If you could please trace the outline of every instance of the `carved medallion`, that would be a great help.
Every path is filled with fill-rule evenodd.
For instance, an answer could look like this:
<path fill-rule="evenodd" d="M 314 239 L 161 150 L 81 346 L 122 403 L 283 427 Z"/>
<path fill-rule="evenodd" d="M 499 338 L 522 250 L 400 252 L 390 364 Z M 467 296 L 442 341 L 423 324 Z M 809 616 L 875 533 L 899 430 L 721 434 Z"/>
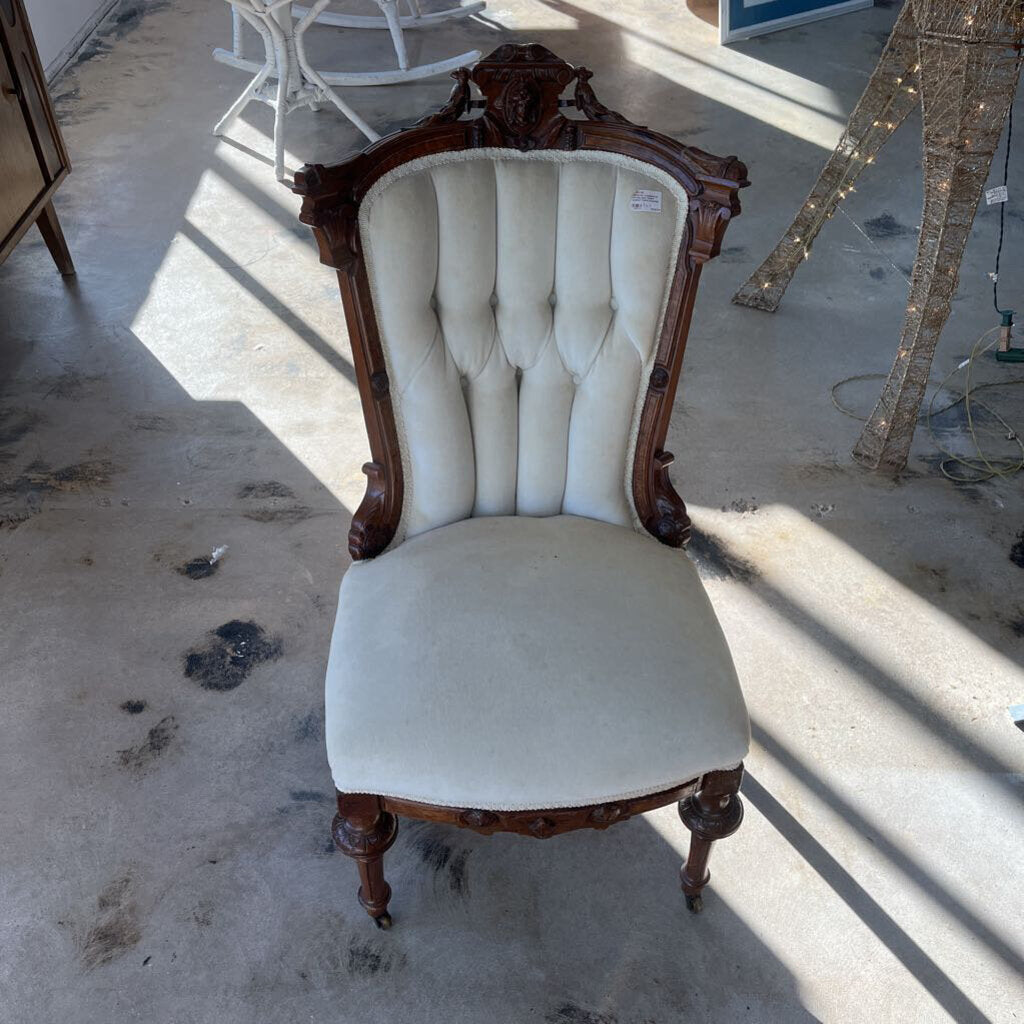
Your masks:
<path fill-rule="evenodd" d="M 530 822 L 527 827 L 530 833 L 536 837 L 541 838 L 547 838 L 554 834 L 557 827 L 556 822 L 549 818 L 545 817 L 538 817 Z"/>
<path fill-rule="evenodd" d="M 522 78 L 516 78 L 511 81 L 499 98 L 497 105 L 499 111 L 508 126 L 517 134 L 526 135 L 538 120 L 540 108 L 540 91 L 532 81 Z"/>
<path fill-rule="evenodd" d="M 460 823 L 470 828 L 476 829 L 491 828 L 499 822 L 499 816 L 489 811 L 474 809 L 464 811 L 459 818 Z"/>

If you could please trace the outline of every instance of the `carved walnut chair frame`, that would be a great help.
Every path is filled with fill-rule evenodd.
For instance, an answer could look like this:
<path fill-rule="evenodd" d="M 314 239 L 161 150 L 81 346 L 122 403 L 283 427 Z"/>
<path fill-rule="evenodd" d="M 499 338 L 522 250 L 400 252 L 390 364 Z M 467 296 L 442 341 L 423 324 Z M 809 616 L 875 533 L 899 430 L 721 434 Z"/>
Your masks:
<path fill-rule="evenodd" d="M 690 519 L 667 474 L 674 456 L 663 450 L 702 265 L 717 255 L 729 220 L 740 213 L 738 190 L 748 184 L 745 165 L 734 157 L 719 158 L 633 123 L 599 103 L 589 83 L 591 71 L 568 64 L 541 46 L 506 44 L 469 69 L 452 71 L 456 84 L 441 110 L 375 143 L 341 165 L 306 165 L 295 177 L 294 191 L 304 197 L 300 219 L 312 227 L 323 263 L 337 270 L 372 458 L 363 468 L 368 480 L 365 496 L 354 516 L 347 544 L 353 560 L 371 558 L 385 551 L 399 526 L 403 498 L 403 468 L 388 376 L 359 235 L 358 209 L 369 188 L 386 172 L 417 157 L 484 147 L 607 151 L 639 159 L 671 175 L 688 194 L 689 212 L 642 412 L 632 475 L 632 495 L 640 523 L 659 541 L 671 547 L 685 546 L 690 537 Z M 689 909 L 700 912 L 711 844 L 736 832 L 744 814 L 738 792 L 744 770 L 741 765 L 731 770 L 709 772 L 682 785 L 642 797 L 583 807 L 506 811 L 447 807 L 371 794 L 338 792 L 332 837 L 340 850 L 357 861 L 360 877 L 359 902 L 380 927 L 390 927 L 390 887 L 384 879 L 382 857 L 396 840 L 398 815 L 463 827 L 485 834 L 504 831 L 543 839 L 581 828 L 600 829 L 674 801 L 691 835 L 689 855 L 679 874 Z M 575 81 L 574 97 L 560 100 L 561 93 Z M 567 118 L 561 110 L 573 106 L 583 117 Z M 484 98 L 473 99 L 471 82 Z"/>

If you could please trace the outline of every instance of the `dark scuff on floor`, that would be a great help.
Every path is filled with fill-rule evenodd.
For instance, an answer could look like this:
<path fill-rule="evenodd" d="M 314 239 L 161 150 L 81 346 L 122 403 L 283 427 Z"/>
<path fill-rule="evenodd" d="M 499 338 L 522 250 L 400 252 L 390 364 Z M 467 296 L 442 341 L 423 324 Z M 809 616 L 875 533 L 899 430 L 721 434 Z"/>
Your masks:
<path fill-rule="evenodd" d="M 222 692 L 235 689 L 244 681 L 256 666 L 279 658 L 282 653 L 282 640 L 278 637 L 269 635 L 263 628 L 253 621 L 231 620 L 210 632 L 204 642 L 185 653 L 183 660 L 183 669 L 185 677 L 196 680 L 203 689 Z"/>

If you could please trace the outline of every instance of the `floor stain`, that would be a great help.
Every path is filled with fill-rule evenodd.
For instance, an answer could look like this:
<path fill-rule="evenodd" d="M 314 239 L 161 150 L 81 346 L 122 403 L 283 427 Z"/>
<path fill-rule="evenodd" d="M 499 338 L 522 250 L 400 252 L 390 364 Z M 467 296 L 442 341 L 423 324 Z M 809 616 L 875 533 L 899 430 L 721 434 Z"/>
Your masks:
<path fill-rule="evenodd" d="M 54 490 L 69 492 L 75 492 L 94 487 L 104 487 L 110 484 L 111 478 L 116 471 L 114 464 L 108 460 L 88 460 L 52 471 L 46 479 L 48 485 Z"/>
<path fill-rule="evenodd" d="M 131 0 L 122 0 L 113 16 L 113 24 L 106 28 L 103 34 L 120 39 L 140 25 L 147 14 L 171 7 L 171 0 L 145 0 L 145 2 L 131 2 Z"/>
<path fill-rule="evenodd" d="M 733 500 L 728 506 L 721 506 L 723 512 L 731 511 L 742 514 L 749 513 L 753 513 L 759 511 L 759 506 L 753 497 L 749 500 L 742 498 Z"/>
<path fill-rule="evenodd" d="M 1010 549 L 1009 556 L 1010 561 L 1019 567 L 1024 568 L 1024 529 L 1022 529 Z"/>
<path fill-rule="evenodd" d="M 139 745 L 118 751 L 118 759 L 120 767 L 142 772 L 166 750 L 178 729 L 178 723 L 173 715 L 165 717 L 150 729 L 145 740 Z"/>
<path fill-rule="evenodd" d="M 257 522 L 266 523 L 273 522 L 296 523 L 311 517 L 311 510 L 306 506 L 299 504 L 292 504 L 287 506 L 267 507 L 249 510 L 243 513 L 244 518 Z"/>
<path fill-rule="evenodd" d="M 106 488 L 117 468 L 108 460 L 88 460 L 53 470 L 41 460 L 33 460 L 19 475 L 0 480 L 0 528 L 6 527 L 13 529 L 41 511 L 46 497 L 56 493 L 78 493 L 95 488 Z"/>
<path fill-rule="evenodd" d="M 445 881 L 452 894 L 465 899 L 469 894 L 467 871 L 467 862 L 471 851 L 465 848 L 456 850 L 438 833 L 428 828 L 419 831 L 413 840 L 413 847 L 425 864 L 439 877 Z"/>
<path fill-rule="evenodd" d="M 313 802 L 320 803 L 329 803 L 331 799 L 328 795 L 322 792 L 314 790 L 294 790 L 289 792 L 289 798 L 293 801 L 303 803 L 309 803 Z"/>
<path fill-rule="evenodd" d="M 186 562 L 176 567 L 176 572 L 193 580 L 205 579 L 213 575 L 219 570 L 220 560 L 211 563 L 210 556 L 202 556 Z"/>
<path fill-rule="evenodd" d="M 288 486 L 276 481 L 265 481 L 248 483 L 241 486 L 238 491 L 238 497 L 243 500 L 254 499 L 281 498 L 296 498 L 295 494 Z"/>
<path fill-rule="evenodd" d="M 0 447 L 12 446 L 16 444 L 43 422 L 43 418 L 37 413 L 26 409 L 0 409 Z"/>
<path fill-rule="evenodd" d="M 349 973 L 354 976 L 363 977 L 371 977 L 378 974 L 389 972 L 395 964 L 396 958 L 393 950 L 383 945 L 375 945 L 363 940 L 353 938 L 349 943 L 347 965 Z"/>
<path fill-rule="evenodd" d="M 294 727 L 294 737 L 296 742 L 319 741 L 323 736 L 323 720 L 321 714 L 310 711 L 307 715 L 297 720 Z"/>
<path fill-rule="evenodd" d="M 946 593 L 948 588 L 949 576 L 949 569 L 942 567 L 933 567 L 923 563 L 914 563 L 913 567 L 914 571 L 922 576 L 932 584 L 938 593 Z"/>
<path fill-rule="evenodd" d="M 721 249 L 718 258 L 721 263 L 736 264 L 745 262 L 748 256 L 748 251 L 746 247 L 742 246 L 732 246 Z"/>
<path fill-rule="evenodd" d="M 734 580 L 748 584 L 754 582 L 760 574 L 752 564 L 731 552 L 723 542 L 712 534 L 693 528 L 690 543 L 687 550 L 693 558 L 701 577 L 719 580 Z"/>
<path fill-rule="evenodd" d="M 130 715 L 135 715 L 144 711 L 148 704 L 143 700 L 137 700 L 129 699 L 119 705 L 121 710 Z"/>
<path fill-rule="evenodd" d="M 870 238 L 877 240 L 882 240 L 908 236 L 918 234 L 915 230 L 899 222 L 890 212 L 886 211 L 876 217 L 864 221 L 863 228 Z"/>
<path fill-rule="evenodd" d="M 108 963 L 138 943 L 142 937 L 137 921 L 135 904 L 131 899 L 132 880 L 128 875 L 109 884 L 100 894 L 97 900 L 98 919 L 86 934 L 81 950 L 81 959 L 86 969 L 93 969 Z"/>
<path fill-rule="evenodd" d="M 618 1024 L 617 1016 L 587 1010 L 575 1003 L 567 1002 L 547 1013 L 544 1018 L 547 1024 Z"/>
<path fill-rule="evenodd" d="M 273 480 L 246 483 L 241 485 L 236 496 L 248 506 L 242 513 L 244 517 L 257 522 L 275 522 L 294 523 L 309 518 L 312 514 L 310 508 L 297 501 L 294 491 L 285 484 Z"/>
<path fill-rule="evenodd" d="M 886 272 L 885 268 L 881 266 L 873 267 L 869 272 L 869 276 L 873 279 L 879 281 L 883 280 L 886 276 Z"/>
<path fill-rule="evenodd" d="M 103 380 L 102 375 L 92 374 L 85 374 L 73 369 L 70 369 L 60 375 L 41 379 L 38 383 L 36 390 L 42 392 L 44 398 L 54 398 L 66 400 L 72 400 L 80 397 L 80 393 L 90 385 Z"/>
<path fill-rule="evenodd" d="M 264 629 L 253 621 L 231 620 L 209 633 L 204 643 L 188 651 L 184 657 L 184 675 L 195 680 L 205 689 L 222 692 L 231 690 L 239 686 L 257 665 L 278 659 L 283 651 L 280 638 L 268 635 Z"/>
<path fill-rule="evenodd" d="M 154 414 L 136 414 L 132 420 L 132 429 L 142 431 L 165 432 L 169 432 L 175 429 L 174 421 L 166 417 Z"/>

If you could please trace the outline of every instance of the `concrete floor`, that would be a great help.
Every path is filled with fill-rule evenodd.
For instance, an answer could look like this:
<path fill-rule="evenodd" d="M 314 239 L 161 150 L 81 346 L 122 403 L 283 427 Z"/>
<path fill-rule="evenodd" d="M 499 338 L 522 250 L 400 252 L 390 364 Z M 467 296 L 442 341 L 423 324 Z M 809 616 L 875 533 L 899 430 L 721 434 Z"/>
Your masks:
<path fill-rule="evenodd" d="M 388 861 L 396 929 L 378 933 L 355 903 L 354 869 L 329 844 L 332 789 L 323 750 L 321 686 L 350 513 L 361 496 L 365 440 L 335 281 L 317 259 L 294 196 L 272 180 L 269 110 L 251 107 L 228 140 L 207 133 L 245 81 L 208 55 L 230 39 L 226 6 L 201 0 L 121 4 L 53 91 L 75 169 L 56 201 L 80 275 L 62 282 L 34 231 L 0 270 L 0 646 L 4 707 L 0 761 L 0 1020 L 7 1023 L 379 1021 L 610 1024 L 688 1021 L 1015 1021 L 1024 1019 L 1021 844 L 1024 742 L 1006 707 L 1024 701 L 1024 568 L 1010 554 L 1024 527 L 1022 478 L 958 487 L 939 475 L 935 447 L 922 427 L 907 475 L 897 484 L 863 473 L 848 456 L 859 426 L 833 409 L 829 387 L 844 376 L 887 371 L 895 346 L 921 205 L 919 123 L 906 124 L 827 230 L 775 316 L 737 308 L 728 299 L 779 236 L 841 130 L 897 12 L 884 6 L 720 50 L 712 27 L 674 0 L 494 0 L 484 18 L 410 39 L 416 60 L 528 38 L 596 69 L 597 95 L 610 106 L 712 151 L 741 154 L 755 184 L 701 288 L 670 445 L 701 539 L 696 553 L 735 654 L 754 723 L 743 829 L 716 849 L 704 916 L 688 916 L 675 881 L 687 834 L 670 807 L 610 830 L 541 842 L 405 824 Z M 935 368 L 943 376 L 994 321 L 988 281 L 999 217 L 981 207 Z M 347 94 L 381 131 L 406 123 L 448 95 L 445 80 Z M 331 111 L 290 118 L 289 162 L 331 161 L 361 143 L 358 134 Z M 315 45 L 358 68 L 389 61 L 386 36 L 321 31 Z M 243 678 L 218 676 L 219 630 L 243 636 L 266 660 Z M 1020 206 L 1011 204 L 1003 269 L 1004 301 L 1022 303 Z M 230 548 L 211 575 L 192 579 L 187 564 L 225 543 Z M 848 388 L 843 399 L 867 412 L 878 384 Z M 1021 396 L 1006 388 L 998 406 L 1020 424 Z M 1014 161 L 1011 201 L 1024 190 L 1024 161 Z M 1022 376 L 986 362 L 981 379 Z M 960 422 L 945 419 L 943 437 L 959 444 Z"/>

